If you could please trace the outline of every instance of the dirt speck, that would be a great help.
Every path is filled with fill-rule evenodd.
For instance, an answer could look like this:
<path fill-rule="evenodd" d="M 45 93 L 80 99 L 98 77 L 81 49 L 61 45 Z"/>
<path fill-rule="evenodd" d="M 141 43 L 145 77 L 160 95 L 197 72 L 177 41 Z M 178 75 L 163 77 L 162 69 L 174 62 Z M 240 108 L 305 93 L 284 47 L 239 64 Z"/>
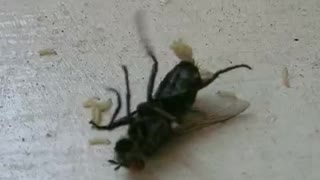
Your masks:
<path fill-rule="evenodd" d="M 64 15 L 69 16 L 70 14 L 71 13 L 67 10 L 64 10 L 63 13 Z"/>
<path fill-rule="evenodd" d="M 269 122 L 274 123 L 277 121 L 278 117 L 275 115 L 271 115 L 267 118 Z"/>
<path fill-rule="evenodd" d="M 320 69 L 320 63 L 319 62 L 316 62 L 312 63 L 312 69 Z"/>
<path fill-rule="evenodd" d="M 162 6 L 167 5 L 170 3 L 170 0 L 160 0 L 160 3 Z"/>
<path fill-rule="evenodd" d="M 37 17 L 37 21 L 41 22 L 45 20 L 44 19 L 42 16 L 38 16 L 40 17 Z"/>
<path fill-rule="evenodd" d="M 297 38 L 295 38 L 294 41 L 299 41 L 299 39 Z"/>
<path fill-rule="evenodd" d="M 283 85 L 284 85 L 288 88 L 290 88 L 289 75 L 288 69 L 285 67 L 282 71 L 282 77 Z"/>
<path fill-rule="evenodd" d="M 43 56 L 57 55 L 57 52 L 53 49 L 41 49 L 43 50 L 39 50 L 38 52 L 41 58 Z"/>

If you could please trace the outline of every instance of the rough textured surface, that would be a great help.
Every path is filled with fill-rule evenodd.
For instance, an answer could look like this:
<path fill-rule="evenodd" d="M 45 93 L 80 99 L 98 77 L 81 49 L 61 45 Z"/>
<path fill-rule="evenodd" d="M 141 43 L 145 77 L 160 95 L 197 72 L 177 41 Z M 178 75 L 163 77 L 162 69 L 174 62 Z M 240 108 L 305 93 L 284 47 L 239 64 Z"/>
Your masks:
<path fill-rule="evenodd" d="M 171 0 L 167 1 L 155 0 L 132 1 L 98 0 L 67 0 L 63 1 L 37 0 L 0 0 L 0 7 L 0 180 L 49 180 L 54 179 L 77 180 L 149 179 L 254 180 L 320 180 L 320 122 L 320 85 L 319 81 L 320 75 L 320 0 L 269 0 L 247 0 L 243 1 L 227 0 Z M 112 155 L 112 146 L 88 146 L 88 139 L 95 134 L 104 135 L 114 142 L 124 131 L 97 133 L 90 129 L 88 123 L 91 113 L 82 107 L 83 101 L 92 96 L 98 96 L 105 100 L 111 96 L 104 90 L 104 86 L 113 86 L 123 91 L 123 77 L 120 64 L 127 64 L 130 70 L 133 95 L 133 105 L 145 99 L 146 80 L 150 70 L 151 62 L 144 53 L 138 41 L 133 22 L 133 13 L 139 8 L 148 9 L 150 17 L 150 36 L 160 62 L 160 72 L 157 82 L 178 60 L 168 47 L 174 40 L 181 37 L 194 47 L 194 55 L 200 66 L 214 71 L 231 64 L 248 63 L 254 67 L 254 71 L 238 70 L 225 75 L 203 91 L 199 99 L 210 100 L 210 95 L 219 90 L 233 91 L 251 102 L 251 107 L 245 114 L 223 125 L 203 131 L 189 139 L 177 142 L 179 147 L 175 148 L 173 144 L 158 158 L 151 161 L 150 166 L 143 174 L 131 174 L 123 170 L 115 173 L 107 161 Z M 285 66 L 289 69 L 291 88 L 284 87 L 282 83 L 281 72 Z M 54 48 L 58 55 L 39 57 L 38 51 L 47 48 Z"/>

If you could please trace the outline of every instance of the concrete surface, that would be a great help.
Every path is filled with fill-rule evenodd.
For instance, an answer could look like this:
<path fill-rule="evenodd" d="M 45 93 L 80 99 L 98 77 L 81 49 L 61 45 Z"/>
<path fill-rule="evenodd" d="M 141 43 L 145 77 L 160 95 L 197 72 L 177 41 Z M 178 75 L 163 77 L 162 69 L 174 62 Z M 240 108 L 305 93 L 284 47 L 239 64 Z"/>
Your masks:
<path fill-rule="evenodd" d="M 0 180 L 49 180 L 53 179 L 72 180 L 156 179 L 245 180 L 320 180 L 320 125 L 319 120 L 320 96 L 320 22 L 320 0 L 247 0 L 243 1 L 227 0 L 170 0 L 166 2 L 159 0 L 129 1 L 101 0 L 67 0 L 63 1 L 43 0 L 0 0 L 0 9 Z M 127 64 L 130 68 L 133 97 L 133 105 L 145 99 L 145 89 L 151 63 L 144 53 L 138 41 L 132 17 L 135 11 L 142 8 L 148 10 L 150 22 L 150 36 L 160 62 L 160 72 L 158 80 L 179 61 L 169 49 L 170 43 L 181 36 L 194 47 L 195 56 L 199 65 L 213 71 L 231 64 L 246 63 L 255 67 L 253 72 L 241 70 L 226 74 L 205 90 L 199 97 L 209 100 L 211 94 L 221 90 L 233 91 L 251 102 L 251 108 L 245 114 L 225 124 L 201 132 L 175 151 L 168 151 L 157 160 L 142 174 L 131 174 L 124 170 L 117 172 L 106 161 L 112 157 L 112 146 L 88 146 L 88 139 L 92 136 L 99 135 L 108 137 L 113 142 L 123 134 L 125 129 L 110 133 L 106 132 L 98 133 L 91 130 L 88 124 L 90 112 L 82 107 L 82 102 L 93 95 L 106 99 L 112 96 L 104 90 L 104 86 L 113 86 L 123 91 L 123 77 L 120 64 Z M 291 88 L 287 88 L 282 84 L 281 72 L 284 67 L 288 67 Z M 55 48 L 58 56 L 39 57 L 38 51 L 45 48 Z"/>

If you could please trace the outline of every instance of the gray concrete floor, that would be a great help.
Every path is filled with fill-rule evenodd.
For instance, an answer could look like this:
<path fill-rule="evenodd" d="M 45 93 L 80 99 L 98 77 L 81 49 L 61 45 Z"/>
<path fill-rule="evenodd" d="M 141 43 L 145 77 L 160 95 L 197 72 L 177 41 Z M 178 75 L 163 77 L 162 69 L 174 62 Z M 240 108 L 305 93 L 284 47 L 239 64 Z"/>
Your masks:
<path fill-rule="evenodd" d="M 145 179 L 258 180 L 320 180 L 320 125 L 319 121 L 320 95 L 320 22 L 320 0 L 247 0 L 243 1 L 225 0 L 170 0 L 165 4 L 159 0 L 130 1 L 98 0 L 67 0 L 63 1 L 39 0 L 0 0 L 0 180 L 41 180 L 50 179 L 81 180 Z M 199 65 L 213 71 L 231 64 L 246 63 L 254 66 L 254 71 L 235 71 L 225 75 L 205 90 L 199 97 L 210 99 L 210 95 L 220 90 L 234 91 L 246 100 L 250 101 L 251 105 L 244 115 L 199 135 L 177 151 L 165 155 L 142 174 L 132 174 L 125 171 L 114 172 L 107 161 L 112 155 L 112 146 L 88 146 L 88 139 L 97 134 L 108 137 L 113 142 L 125 133 L 125 129 L 110 133 L 106 132 L 98 133 L 91 130 L 88 124 L 90 112 L 82 107 L 83 101 L 92 96 L 98 96 L 106 99 L 112 96 L 104 90 L 104 86 L 113 86 L 123 91 L 123 77 L 120 64 L 128 64 L 131 77 L 133 106 L 144 99 L 146 83 L 151 63 L 139 43 L 132 17 L 137 9 L 147 9 L 150 16 L 150 36 L 160 62 L 160 73 L 157 81 L 179 61 L 168 48 L 172 41 L 181 37 L 194 47 L 195 56 Z M 287 88 L 282 84 L 281 73 L 284 67 L 288 67 L 291 88 Z M 58 56 L 39 57 L 38 51 L 45 48 L 55 48 Z"/>

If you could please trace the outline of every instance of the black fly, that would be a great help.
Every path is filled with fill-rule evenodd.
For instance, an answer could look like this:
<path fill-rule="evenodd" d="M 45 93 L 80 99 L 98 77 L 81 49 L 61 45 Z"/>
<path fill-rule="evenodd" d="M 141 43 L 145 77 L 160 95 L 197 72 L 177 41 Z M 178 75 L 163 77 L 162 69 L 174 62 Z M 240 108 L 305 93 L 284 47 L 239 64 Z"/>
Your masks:
<path fill-rule="evenodd" d="M 195 101 L 198 91 L 212 83 L 221 74 L 237 68 L 243 68 L 251 69 L 251 67 L 245 64 L 232 66 L 218 71 L 210 77 L 206 79 L 201 78 L 201 74 L 197 66 L 191 61 L 182 61 L 178 64 L 168 73 L 160 84 L 154 95 L 153 94 L 154 84 L 158 69 L 158 62 L 150 45 L 146 38 L 141 12 L 139 12 L 136 17 L 139 34 L 147 52 L 153 61 L 153 64 L 147 87 L 147 101 L 139 104 L 135 111 L 131 112 L 130 104 L 131 100 L 128 70 L 126 66 L 122 66 L 125 75 L 126 93 L 126 116 L 119 119 L 116 118 L 122 106 L 120 93 L 116 89 L 110 88 L 108 90 L 116 94 L 118 105 L 113 115 L 109 124 L 105 126 L 100 126 L 91 121 L 90 124 L 99 130 L 111 130 L 124 125 L 129 125 L 128 132 L 128 136 L 117 141 L 115 148 L 116 160 L 109 160 L 110 163 L 116 165 L 116 170 L 122 166 L 139 170 L 143 169 L 145 164 L 144 161 L 147 157 L 152 155 L 173 136 L 173 123 L 183 123 L 182 116 L 189 111 L 190 111 Z"/>

